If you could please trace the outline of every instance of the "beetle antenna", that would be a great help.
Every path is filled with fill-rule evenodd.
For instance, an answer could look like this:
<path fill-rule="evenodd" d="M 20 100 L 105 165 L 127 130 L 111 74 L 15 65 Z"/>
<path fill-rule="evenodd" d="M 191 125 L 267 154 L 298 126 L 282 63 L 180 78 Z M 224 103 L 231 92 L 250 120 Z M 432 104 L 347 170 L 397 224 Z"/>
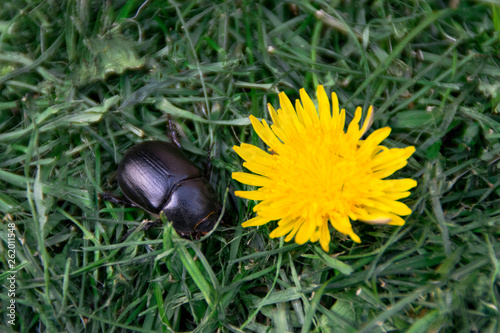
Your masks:
<path fill-rule="evenodd" d="M 167 135 L 171 143 L 178 147 L 180 150 L 181 146 L 181 145 L 176 128 L 169 114 L 167 114 L 167 126 L 168 130 L 167 131 Z"/>

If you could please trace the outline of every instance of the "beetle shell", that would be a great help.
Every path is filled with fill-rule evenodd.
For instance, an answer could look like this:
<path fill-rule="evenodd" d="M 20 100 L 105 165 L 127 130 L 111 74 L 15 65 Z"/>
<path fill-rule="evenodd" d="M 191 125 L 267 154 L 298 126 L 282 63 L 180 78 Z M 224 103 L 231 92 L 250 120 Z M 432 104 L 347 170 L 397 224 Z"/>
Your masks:
<path fill-rule="evenodd" d="M 169 221 L 173 223 L 174 229 L 182 234 L 191 234 L 197 232 L 207 232 L 211 230 L 217 220 L 220 209 L 216 194 L 208 180 L 202 176 L 202 172 L 188 159 L 180 149 L 170 143 L 159 141 L 148 141 L 136 145 L 127 151 L 119 165 L 117 175 L 118 184 L 124 195 L 132 202 L 150 213 L 158 215 L 163 211 Z"/>

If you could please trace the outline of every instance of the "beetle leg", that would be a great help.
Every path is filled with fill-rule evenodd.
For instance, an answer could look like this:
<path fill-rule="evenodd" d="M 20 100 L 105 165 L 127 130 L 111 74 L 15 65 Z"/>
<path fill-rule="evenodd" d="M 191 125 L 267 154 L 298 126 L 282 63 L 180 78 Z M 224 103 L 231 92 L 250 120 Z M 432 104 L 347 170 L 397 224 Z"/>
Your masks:
<path fill-rule="evenodd" d="M 210 175 L 212 170 L 211 156 L 211 152 L 214 145 L 214 143 L 212 143 L 209 148 L 207 154 L 206 166 L 204 172 L 204 176 L 208 179 L 210 179 Z"/>
<path fill-rule="evenodd" d="M 199 231 L 194 234 L 194 239 L 197 240 L 201 239 L 204 236 L 209 232 L 199 232 Z"/>
<path fill-rule="evenodd" d="M 119 197 L 112 194 L 108 192 L 103 192 L 102 194 L 98 194 L 98 198 L 107 201 L 111 202 L 118 205 L 122 205 L 132 207 L 140 207 L 130 201 L 125 197 Z"/>
<path fill-rule="evenodd" d="M 130 229 L 122 238 L 122 242 L 124 241 L 133 233 L 141 231 L 145 231 L 153 227 L 155 227 L 159 226 L 163 224 L 161 220 L 159 219 L 155 221 L 150 221 L 144 220 L 138 227 Z"/>
<path fill-rule="evenodd" d="M 198 240 L 203 236 L 207 234 L 207 232 L 193 231 L 195 232 L 184 232 L 177 230 L 176 229 L 177 234 L 183 238 L 191 240 Z"/>
<path fill-rule="evenodd" d="M 134 229 L 130 229 L 121 239 L 123 243 L 133 232 L 137 230 L 137 228 L 132 228 Z"/>
<path fill-rule="evenodd" d="M 181 148 L 180 140 L 179 140 L 177 131 L 176 130 L 175 126 L 172 121 L 170 115 L 167 115 L 167 121 L 168 131 L 167 135 L 169 138 L 170 142 L 179 148 Z"/>
<path fill-rule="evenodd" d="M 157 219 L 156 221 L 152 221 L 144 225 L 145 226 L 141 229 L 145 231 L 149 229 L 154 227 L 158 227 L 163 225 L 163 221 L 162 223 L 161 219 Z"/>
<path fill-rule="evenodd" d="M 177 234 L 182 237 L 188 239 L 190 239 L 190 236 L 193 234 L 190 232 L 184 232 L 177 230 L 176 229 Z"/>

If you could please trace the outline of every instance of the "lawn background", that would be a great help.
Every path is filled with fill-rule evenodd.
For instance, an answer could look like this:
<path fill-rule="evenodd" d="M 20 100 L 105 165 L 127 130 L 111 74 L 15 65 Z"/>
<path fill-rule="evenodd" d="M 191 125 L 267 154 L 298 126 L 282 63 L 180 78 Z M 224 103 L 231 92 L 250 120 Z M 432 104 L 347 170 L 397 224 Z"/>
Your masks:
<path fill-rule="evenodd" d="M 1 292 L 0 327 L 1 332 L 166 332 L 171 331 L 222 332 L 394 332 L 499 332 L 499 328 L 500 125 L 500 5 L 484 1 L 192 1 L 7 1 L 0 6 L 0 213 Z M 275 225 L 243 229 L 239 224 L 251 217 L 254 203 L 234 197 L 234 191 L 245 187 L 231 179 L 231 172 L 242 170 L 242 162 L 231 148 L 243 141 L 265 147 L 248 124 L 249 114 L 268 119 L 267 102 L 278 108 L 278 92 L 285 91 L 293 101 L 303 86 L 312 97 L 318 84 L 337 93 L 350 121 L 356 106 L 376 108 L 373 129 L 390 126 L 393 130 L 385 144 L 390 147 L 415 146 L 417 150 L 405 168 L 392 177 L 417 179 L 419 185 L 405 201 L 414 211 L 403 227 L 352 224 L 363 241 L 360 245 L 335 232 L 328 255 L 316 244 L 298 245 L 267 237 Z M 135 143 L 152 139 L 166 140 L 167 114 L 175 121 L 185 152 L 203 169 L 209 148 L 213 146 L 211 180 L 226 208 L 223 222 L 212 235 L 199 242 L 179 238 L 169 226 L 134 232 L 125 242 L 121 238 L 151 216 L 137 208 L 126 208 L 98 200 L 98 193 L 109 191 L 119 194 L 113 174 L 124 152 Z M 16 326 L 7 324 L 9 275 L 8 224 L 15 223 Z"/>

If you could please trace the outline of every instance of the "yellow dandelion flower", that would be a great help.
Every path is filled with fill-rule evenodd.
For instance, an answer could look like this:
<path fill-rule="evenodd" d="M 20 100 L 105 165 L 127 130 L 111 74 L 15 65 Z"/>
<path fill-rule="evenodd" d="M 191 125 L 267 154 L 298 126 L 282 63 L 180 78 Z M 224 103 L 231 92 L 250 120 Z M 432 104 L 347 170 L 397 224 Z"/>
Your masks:
<path fill-rule="evenodd" d="M 254 173 L 234 172 L 232 178 L 242 183 L 259 188 L 252 191 L 235 191 L 236 196 L 260 202 L 253 208 L 257 216 L 241 224 L 246 227 L 263 225 L 271 221 L 278 220 L 278 227 L 271 232 L 270 238 L 286 236 L 285 241 L 295 240 L 298 244 L 319 241 L 324 250 L 328 251 L 331 237 L 328 222 L 339 232 L 349 236 L 354 242 L 360 242 L 360 238 L 353 230 L 350 221 L 358 220 L 373 224 L 403 225 L 405 221 L 400 217 L 411 214 L 411 208 L 397 200 L 410 196 L 409 190 L 418 184 L 412 179 L 383 180 L 407 164 L 407 160 L 416 149 L 412 146 L 401 149 L 384 147 L 379 144 L 392 132 L 389 126 L 376 130 L 362 141 L 361 136 L 367 131 L 373 119 L 373 110 L 370 106 L 363 127 L 359 127 L 362 111 L 360 107 L 356 109 L 354 118 L 345 131 L 345 109 L 340 110 L 336 94 L 332 92 L 332 109 L 324 88 L 320 85 L 317 90 L 318 110 L 304 89 L 300 90 L 300 101 L 296 99 L 295 108 L 284 92 L 279 94 L 281 109 L 276 110 L 268 105 L 273 124 L 269 125 L 266 121 L 249 116 L 254 130 L 269 147 L 269 153 L 252 145 L 243 143 L 233 149 L 244 161 L 243 166 Z"/>

